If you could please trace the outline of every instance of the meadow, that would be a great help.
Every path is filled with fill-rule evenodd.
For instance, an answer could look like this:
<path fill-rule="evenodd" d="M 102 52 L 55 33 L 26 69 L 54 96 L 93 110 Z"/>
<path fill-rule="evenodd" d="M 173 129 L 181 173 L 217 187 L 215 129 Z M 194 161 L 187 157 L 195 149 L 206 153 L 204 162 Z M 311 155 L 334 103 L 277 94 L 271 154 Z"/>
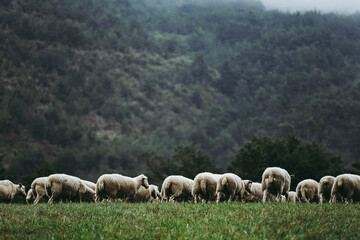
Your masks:
<path fill-rule="evenodd" d="M 0 204 L 0 239 L 360 239 L 360 205 L 356 204 L 350 205 L 339 204 L 333 205 L 328 204 L 316 205 L 285 203 L 247 203 L 195 204 L 179 203 L 175 204 L 169 203 L 118 203 L 97 204 L 93 203 L 73 204 L 40 204 L 36 205 L 14 204 Z"/>

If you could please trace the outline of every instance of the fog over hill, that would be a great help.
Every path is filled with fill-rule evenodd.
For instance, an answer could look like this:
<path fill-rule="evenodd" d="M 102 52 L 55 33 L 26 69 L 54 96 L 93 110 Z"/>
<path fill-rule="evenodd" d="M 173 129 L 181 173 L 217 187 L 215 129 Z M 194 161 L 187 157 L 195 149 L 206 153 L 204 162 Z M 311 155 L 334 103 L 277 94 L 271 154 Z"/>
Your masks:
<path fill-rule="evenodd" d="M 355 13 L 360 11 L 360 1 L 356 0 L 341 0 L 343 1 L 335 0 L 262 0 L 263 3 L 266 9 L 275 9 L 283 11 L 291 11 L 289 12 L 304 11 L 315 10 L 323 12 L 327 12 L 344 13 L 348 14 Z"/>

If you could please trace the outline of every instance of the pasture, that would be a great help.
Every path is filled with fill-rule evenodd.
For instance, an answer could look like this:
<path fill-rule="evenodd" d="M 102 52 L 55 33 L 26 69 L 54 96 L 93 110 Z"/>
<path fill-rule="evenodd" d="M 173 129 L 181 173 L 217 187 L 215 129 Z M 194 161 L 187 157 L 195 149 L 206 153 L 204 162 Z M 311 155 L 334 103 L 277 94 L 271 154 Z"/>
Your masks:
<path fill-rule="evenodd" d="M 360 239 L 360 204 L 325 204 L 321 205 L 317 204 L 269 203 L 233 203 L 207 204 L 169 203 L 119 203 L 45 204 L 32 205 L 18 204 L 0 204 L 0 239 Z"/>

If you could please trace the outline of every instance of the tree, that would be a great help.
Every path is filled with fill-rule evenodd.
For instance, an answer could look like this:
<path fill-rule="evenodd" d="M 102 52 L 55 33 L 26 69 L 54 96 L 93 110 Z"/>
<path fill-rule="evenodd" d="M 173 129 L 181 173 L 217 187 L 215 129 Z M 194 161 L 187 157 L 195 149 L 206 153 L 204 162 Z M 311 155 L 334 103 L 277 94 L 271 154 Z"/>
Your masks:
<path fill-rule="evenodd" d="M 145 162 L 150 171 L 149 177 L 151 178 L 151 181 L 160 184 L 167 176 L 172 175 L 181 175 L 193 179 L 198 173 L 206 171 L 213 172 L 218 172 L 222 170 L 215 166 L 212 159 L 210 155 L 205 152 L 201 150 L 196 149 L 195 145 L 184 146 L 180 145 L 174 149 L 174 154 L 170 160 L 153 152 L 151 153 L 146 153 L 142 154 L 142 158 Z"/>
<path fill-rule="evenodd" d="M 326 152 L 322 146 L 316 143 L 304 143 L 293 134 L 289 134 L 286 139 L 277 139 L 273 140 L 268 137 L 253 137 L 252 140 L 239 150 L 235 158 L 228 166 L 228 170 L 234 172 L 244 179 L 249 179 L 255 181 L 261 181 L 262 174 L 266 167 L 272 167 L 277 166 L 285 169 L 291 174 L 296 175 L 292 182 L 292 188 L 294 188 L 299 181 L 309 178 L 319 181 L 322 176 L 327 175 L 338 175 L 343 170 L 343 165 L 340 157 Z"/>

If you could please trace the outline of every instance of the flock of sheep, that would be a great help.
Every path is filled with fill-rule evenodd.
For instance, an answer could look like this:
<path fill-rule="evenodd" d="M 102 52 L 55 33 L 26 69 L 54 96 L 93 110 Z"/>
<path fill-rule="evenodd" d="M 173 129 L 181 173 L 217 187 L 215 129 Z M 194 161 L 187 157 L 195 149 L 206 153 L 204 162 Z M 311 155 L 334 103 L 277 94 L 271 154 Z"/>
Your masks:
<path fill-rule="evenodd" d="M 92 201 L 99 202 L 120 200 L 127 202 L 156 202 L 160 201 L 179 202 L 220 202 L 225 201 L 229 202 L 238 201 L 250 202 L 283 201 L 312 203 L 337 202 L 343 202 L 347 203 L 360 202 L 360 176 L 352 174 L 343 174 L 336 177 L 328 176 L 321 178 L 319 183 L 311 179 L 302 180 L 296 187 L 296 192 L 290 190 L 291 177 L 285 169 L 274 167 L 269 167 L 263 172 L 261 184 L 250 180 L 243 180 L 238 176 L 232 173 L 216 174 L 206 172 L 198 174 L 193 180 L 179 175 L 168 176 L 164 181 L 160 192 L 157 186 L 149 185 L 147 177 L 142 174 L 133 178 L 117 174 L 105 174 L 99 177 L 96 184 L 76 177 L 64 174 L 53 174 L 47 177 L 36 178 L 31 184 L 31 188 L 26 195 L 25 186 L 19 184 L 15 184 L 8 180 L 0 180 L 0 202 L 12 202 L 16 194 L 23 195 L 28 203 L 52 202 L 73 202 Z"/>

